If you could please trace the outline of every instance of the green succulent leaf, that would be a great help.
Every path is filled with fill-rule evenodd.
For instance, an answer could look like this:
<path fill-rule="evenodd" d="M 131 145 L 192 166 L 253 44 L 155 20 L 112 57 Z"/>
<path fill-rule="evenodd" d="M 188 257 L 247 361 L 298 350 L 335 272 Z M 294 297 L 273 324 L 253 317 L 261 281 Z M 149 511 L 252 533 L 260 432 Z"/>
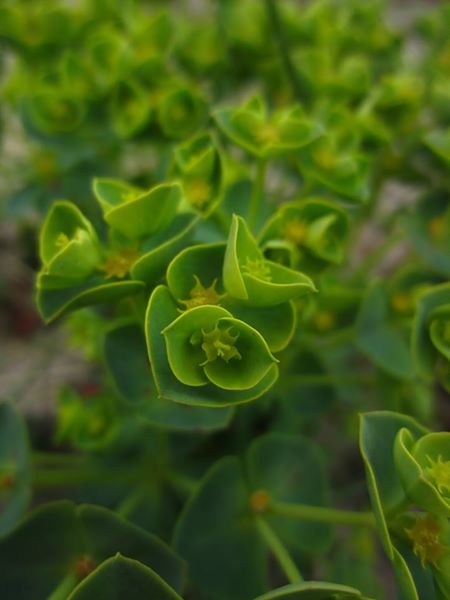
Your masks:
<path fill-rule="evenodd" d="M 348 600 L 370 600 L 362 595 L 359 591 L 354 588 L 344 585 L 314 581 L 308 581 L 303 583 L 291 584 L 273 590 L 254 599 L 255 600 Z"/>
<path fill-rule="evenodd" d="M 168 265 L 173 258 L 182 250 L 186 247 L 193 235 L 195 227 L 198 225 L 200 217 L 192 213 L 183 213 L 175 216 L 171 224 L 166 228 L 153 236 L 143 244 L 143 255 L 131 266 L 131 274 L 134 279 L 150 284 L 153 283 L 163 276 Z"/>
<path fill-rule="evenodd" d="M 170 138 L 185 139 L 193 134 L 202 126 L 206 119 L 207 114 L 205 101 L 197 91 L 186 88 L 179 88 L 168 92 L 164 95 L 159 104 L 157 110 L 157 118 L 160 126 L 165 135 Z"/>
<path fill-rule="evenodd" d="M 402 428 L 395 438 L 394 453 L 396 467 L 406 493 L 412 502 L 435 515 L 450 517 L 450 433 L 445 432 L 435 433 L 430 433 L 419 438 L 415 437 L 408 429 Z"/>
<path fill-rule="evenodd" d="M 7 533 L 16 523 L 26 509 L 31 498 L 31 485 L 29 451 L 29 445 L 26 427 L 20 414 L 12 404 L 5 402 L 0 402 L 0 504 L 1 508 L 0 517 L 0 535 Z"/>
<path fill-rule="evenodd" d="M 376 281 L 368 289 L 362 303 L 356 324 L 356 342 L 359 348 L 379 367 L 394 377 L 401 379 L 413 379 L 416 373 L 415 367 L 405 333 L 400 327 L 396 326 L 389 314 L 389 305 L 387 296 L 382 281 Z"/>
<path fill-rule="evenodd" d="M 165 228 L 173 221 L 182 196 L 181 187 L 177 184 L 162 184 L 155 186 L 148 191 L 138 192 L 135 188 L 131 188 L 119 181 L 96 179 L 93 186 L 94 193 L 103 211 L 105 221 L 114 229 L 130 239 L 136 239 L 153 234 Z"/>
<path fill-rule="evenodd" d="M 171 588 L 151 569 L 136 561 L 118 554 L 106 560 L 82 581 L 69 596 L 68 600 L 82 600 L 121 599 L 125 596 L 131 600 L 142 600 L 150 598 L 154 600 L 181 600 L 180 596 Z"/>
<path fill-rule="evenodd" d="M 81 281 L 93 273 L 101 259 L 97 237 L 91 224 L 74 204 L 66 201 L 58 201 L 53 204 L 41 229 L 39 242 L 40 256 L 42 263 L 42 273 L 51 277 L 53 281 L 53 287 L 67 287 Z"/>
<path fill-rule="evenodd" d="M 34 510 L 7 536 L 0 541 L 0 554 L 2 558 L 0 570 L 5 597 L 18 595 L 25 600 L 50 596 L 61 584 L 70 586 L 65 589 L 67 598 L 80 579 L 104 561 L 119 552 L 153 569 L 177 591 L 183 586 L 184 564 L 163 542 L 105 508 L 88 505 L 76 506 L 67 500 L 44 505 Z M 28 577 L 23 577 L 25 571 Z"/>
<path fill-rule="evenodd" d="M 87 306 L 117 301 L 125 297 L 138 294 L 144 290 L 145 286 L 141 281 L 125 280 L 127 281 L 110 282 L 107 278 L 100 276 L 93 276 L 83 283 L 62 289 L 53 288 L 53 280 L 43 272 L 38 276 L 36 301 L 40 315 L 47 324 L 66 312 Z"/>
<path fill-rule="evenodd" d="M 226 249 L 223 270 L 223 279 L 225 288 L 231 296 L 252 306 L 273 306 L 293 299 L 315 290 L 314 284 L 309 277 L 279 264 L 266 260 L 258 247 L 245 222 L 242 218 L 234 214 Z"/>

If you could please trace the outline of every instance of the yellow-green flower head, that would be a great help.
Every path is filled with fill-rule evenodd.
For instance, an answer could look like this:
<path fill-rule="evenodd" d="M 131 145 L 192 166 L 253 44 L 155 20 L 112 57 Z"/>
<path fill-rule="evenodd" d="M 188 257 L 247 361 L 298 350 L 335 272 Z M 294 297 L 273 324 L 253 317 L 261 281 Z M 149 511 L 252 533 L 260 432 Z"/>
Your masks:
<path fill-rule="evenodd" d="M 401 429 L 396 438 L 394 449 L 395 464 L 406 493 L 410 500 L 422 508 L 437 515 L 450 517 L 450 432 L 431 433 L 423 436 L 416 441 L 408 429 Z"/>

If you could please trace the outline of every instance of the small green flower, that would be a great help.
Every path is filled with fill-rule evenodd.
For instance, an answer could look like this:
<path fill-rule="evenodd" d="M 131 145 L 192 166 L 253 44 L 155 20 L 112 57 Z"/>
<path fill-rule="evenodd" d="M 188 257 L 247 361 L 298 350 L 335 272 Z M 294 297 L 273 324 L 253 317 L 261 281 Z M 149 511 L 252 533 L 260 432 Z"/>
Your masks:
<path fill-rule="evenodd" d="M 395 442 L 394 449 L 395 464 L 407 496 L 421 508 L 440 516 L 450 516 L 450 433 L 446 432 L 429 433 L 416 440 L 408 429 L 404 428 L 398 432 Z"/>

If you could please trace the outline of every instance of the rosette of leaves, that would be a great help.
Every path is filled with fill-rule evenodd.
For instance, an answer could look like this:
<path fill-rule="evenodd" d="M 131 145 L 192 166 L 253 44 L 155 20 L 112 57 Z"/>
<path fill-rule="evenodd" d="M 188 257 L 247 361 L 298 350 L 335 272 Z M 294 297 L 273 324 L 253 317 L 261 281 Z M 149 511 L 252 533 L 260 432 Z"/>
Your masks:
<path fill-rule="evenodd" d="M 205 101 L 199 92 L 186 86 L 184 86 L 165 92 L 157 105 L 157 119 L 162 131 L 167 138 L 185 139 L 191 136 L 200 129 L 205 122 L 207 117 L 207 109 Z"/>
<path fill-rule="evenodd" d="M 367 200 L 369 192 L 368 176 L 369 172 L 369 161 L 360 149 L 357 136 L 347 139 L 342 134 L 342 127 L 347 119 L 343 115 L 338 127 L 334 126 L 326 128 L 326 133 L 306 147 L 297 151 L 297 165 L 298 169 L 306 181 L 325 188 L 342 196 L 347 200 L 354 202 L 363 203 Z"/>
<path fill-rule="evenodd" d="M 174 150 L 174 171 L 179 176 L 183 189 L 183 197 L 189 205 L 201 213 L 209 213 L 222 191 L 222 160 L 217 146 L 209 134 L 200 134 Z"/>
<path fill-rule="evenodd" d="M 105 270 L 103 262 L 103 252 L 93 227 L 76 206 L 69 202 L 61 201 L 53 203 L 41 230 L 39 246 L 42 267 L 37 280 L 37 303 L 41 316 L 48 322 L 67 310 L 120 298 L 127 295 L 137 293 L 144 288 L 142 282 L 127 280 L 110 282 L 107 271 L 112 271 L 109 267 Z M 129 271 L 125 270 L 122 277 Z M 100 275 L 103 270 L 106 275 Z"/>
<path fill-rule="evenodd" d="M 426 194 L 416 203 L 414 211 L 405 218 L 405 223 L 410 241 L 419 255 L 430 268 L 440 274 L 448 277 L 450 273 L 450 238 L 449 234 L 450 228 L 450 211 L 449 196 L 447 190 L 437 190 Z"/>
<path fill-rule="evenodd" d="M 225 255 L 223 269 L 223 280 L 225 289 L 230 296 L 250 306 L 274 306 L 301 296 L 315 290 L 314 285 L 310 278 L 299 272 L 275 262 L 265 259 L 262 251 L 258 246 L 242 216 L 233 215 Z"/>
<path fill-rule="evenodd" d="M 450 390 L 450 284 L 446 283 L 434 286 L 424 293 L 419 299 L 415 318 L 412 342 L 413 352 L 420 372 L 426 379 L 431 380 L 436 370 L 440 380 L 446 389 Z"/>
<path fill-rule="evenodd" d="M 262 334 L 271 352 L 278 352 L 284 349 L 289 343 L 294 333 L 296 322 L 295 308 L 292 301 L 283 302 L 272 306 L 249 306 L 228 294 L 224 286 L 223 277 L 223 272 L 226 247 L 225 243 L 195 245 L 187 248 L 178 254 L 169 265 L 167 272 L 167 284 L 173 297 L 178 303 L 182 311 L 205 305 L 221 306 L 227 310 L 235 317 L 250 325 Z"/>
<path fill-rule="evenodd" d="M 438 464 L 439 478 L 443 464 L 445 474 L 445 464 L 441 452 L 448 447 L 447 434 L 431 434 L 413 419 L 401 414 L 386 412 L 375 412 L 362 415 L 360 433 L 360 446 L 366 469 L 367 481 L 378 532 L 385 551 L 392 563 L 395 571 L 399 590 L 405 600 L 419 600 L 426 598 L 440 600 L 448 596 L 450 589 L 448 578 L 448 549 L 450 541 L 450 530 L 447 519 L 440 516 L 445 506 L 437 482 L 426 469 Z M 418 510 L 408 511 L 408 506 L 418 501 Z M 440 507 L 438 514 L 429 511 L 429 506 Z M 421 451 L 430 452 L 431 464 Z M 445 456 L 449 457 L 447 448 Z"/>
<path fill-rule="evenodd" d="M 159 285 L 151 294 L 146 313 L 146 337 L 148 351 L 158 397 L 189 405 L 209 407 L 224 407 L 252 400 L 260 396 L 274 384 L 278 375 L 277 361 L 273 356 L 261 334 L 245 322 L 235 318 L 231 313 L 222 307 L 208 304 L 189 309 L 180 315 L 180 310 L 167 287 Z"/>
<path fill-rule="evenodd" d="M 439 516 L 450 517 L 450 432 L 432 433 L 419 437 L 413 435 L 406 427 L 399 431 L 395 441 L 394 454 L 396 467 L 407 495 L 411 501 L 422 509 Z"/>
<path fill-rule="evenodd" d="M 289 261 L 291 266 L 300 268 L 308 272 L 320 270 L 329 264 L 340 264 L 344 257 L 345 245 L 349 230 L 349 220 L 346 212 L 330 200 L 319 198 L 309 198 L 304 200 L 284 204 L 264 226 L 259 236 L 260 243 L 265 251 L 285 249 L 289 255 Z"/>
<path fill-rule="evenodd" d="M 80 98 L 75 97 L 68 91 L 63 88 L 56 85 L 40 85 L 36 83 L 37 89 L 30 94 L 24 101 L 24 110 L 23 114 L 26 125 L 32 134 L 34 129 L 38 133 L 50 136 L 62 135 L 73 131 L 81 126 L 86 112 L 84 101 Z"/>
<path fill-rule="evenodd" d="M 213 114 L 221 131 L 234 143 L 243 148 L 252 155 L 262 160 L 277 156 L 289 154 L 310 143 L 321 135 L 321 129 L 317 124 L 306 117 L 302 108 L 298 105 L 277 111 L 269 116 L 266 106 L 260 97 L 255 96 L 238 108 L 226 108 L 218 110 Z"/>

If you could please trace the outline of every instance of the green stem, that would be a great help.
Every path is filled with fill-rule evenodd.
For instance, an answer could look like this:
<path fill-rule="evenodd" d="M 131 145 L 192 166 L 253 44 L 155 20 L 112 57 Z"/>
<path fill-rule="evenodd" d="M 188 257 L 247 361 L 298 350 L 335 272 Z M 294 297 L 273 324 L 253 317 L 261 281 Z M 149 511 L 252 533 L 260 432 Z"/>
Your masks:
<path fill-rule="evenodd" d="M 338 509 L 297 504 L 282 502 L 271 502 L 270 509 L 277 514 L 308 521 L 347 525 L 369 526 L 371 527 L 375 525 L 375 520 L 372 512 L 358 512 Z"/>
<path fill-rule="evenodd" d="M 254 229 L 257 223 L 264 191 L 264 184 L 267 161 L 263 158 L 259 158 L 256 167 L 256 174 L 249 206 L 248 217 L 248 221 L 250 228 Z"/>
<path fill-rule="evenodd" d="M 183 495 L 188 496 L 195 490 L 198 484 L 196 480 L 177 472 L 169 471 L 164 474 L 164 477 L 168 484 L 172 486 L 176 490 L 182 493 Z"/>
<path fill-rule="evenodd" d="M 297 567 L 293 561 L 289 553 L 276 534 L 264 518 L 260 516 L 255 517 L 258 529 L 262 537 L 274 555 L 287 578 L 292 583 L 302 582 L 303 578 Z"/>
<path fill-rule="evenodd" d="M 265 0 L 266 10 L 273 34 L 279 49 L 280 57 L 288 79 L 290 83 L 295 96 L 300 101 L 305 101 L 307 94 L 307 90 L 301 81 L 300 75 L 294 66 L 290 55 L 288 42 L 284 34 L 282 24 L 277 5 L 278 0 Z"/>

